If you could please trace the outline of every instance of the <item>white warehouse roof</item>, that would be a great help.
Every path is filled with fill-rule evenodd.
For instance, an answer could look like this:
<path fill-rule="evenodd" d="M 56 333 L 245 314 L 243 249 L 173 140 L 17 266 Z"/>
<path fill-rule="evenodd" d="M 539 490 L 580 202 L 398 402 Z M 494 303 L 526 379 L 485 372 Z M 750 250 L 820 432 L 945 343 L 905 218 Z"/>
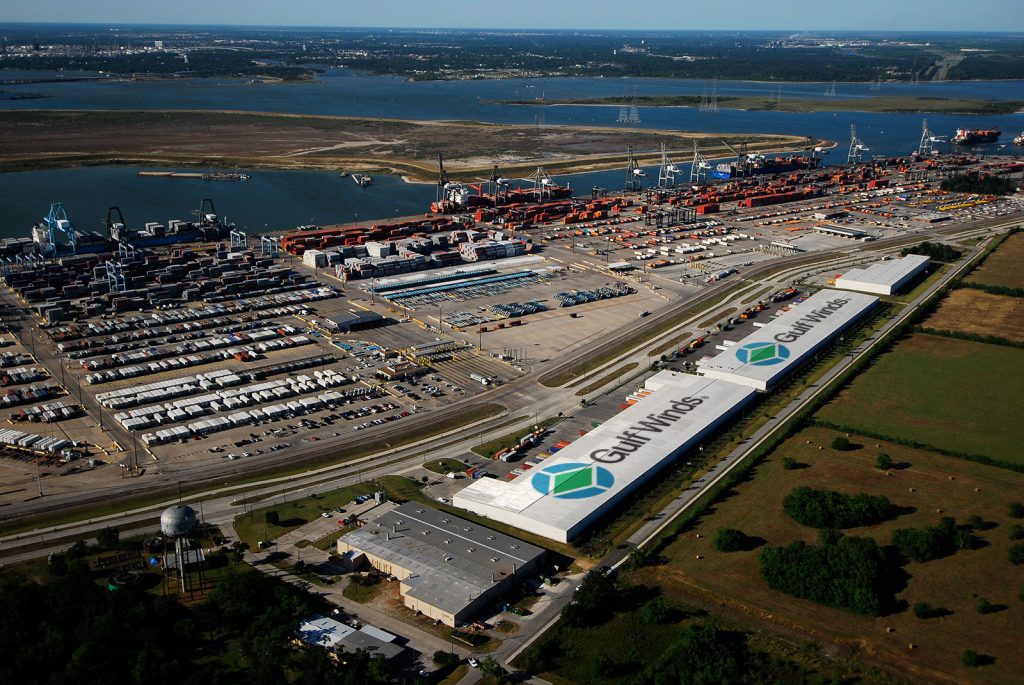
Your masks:
<path fill-rule="evenodd" d="M 793 305 L 791 309 L 719 354 L 698 363 L 698 372 L 709 378 L 715 378 L 745 385 L 763 391 L 790 372 L 817 350 L 876 305 L 879 298 L 859 293 L 833 290 L 822 290 L 800 303 Z"/>
<path fill-rule="evenodd" d="M 852 269 L 836 279 L 835 287 L 883 295 L 891 295 L 896 292 L 906 283 L 927 268 L 930 260 L 928 256 L 909 254 L 901 259 L 889 260 L 877 262 L 865 269 Z"/>
<path fill-rule="evenodd" d="M 481 478 L 454 495 L 453 505 L 560 542 L 568 542 L 658 470 L 698 444 L 754 396 L 752 388 L 664 370 L 646 383 L 652 393 L 511 482 Z"/>

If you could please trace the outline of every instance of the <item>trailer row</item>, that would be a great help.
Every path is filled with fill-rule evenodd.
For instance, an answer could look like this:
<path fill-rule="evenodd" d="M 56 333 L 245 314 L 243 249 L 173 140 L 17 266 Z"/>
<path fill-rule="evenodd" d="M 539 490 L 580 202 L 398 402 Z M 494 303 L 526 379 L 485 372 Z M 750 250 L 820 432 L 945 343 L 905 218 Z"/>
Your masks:
<path fill-rule="evenodd" d="M 23 421 L 52 423 L 68 419 L 76 418 L 82 414 L 82 408 L 76 404 L 69 404 L 61 401 L 20 409 L 11 414 L 11 421 Z"/>
<path fill-rule="evenodd" d="M 127 431 L 143 430 L 158 425 L 181 422 L 211 413 L 216 414 L 287 398 L 311 394 L 326 389 L 334 388 L 352 382 L 349 378 L 331 370 L 314 372 L 314 377 L 304 375 L 278 380 L 266 381 L 237 388 L 218 390 L 205 394 L 162 404 L 148 406 L 117 413 L 114 417 Z M 235 375 L 231 379 L 242 380 Z"/>
<path fill-rule="evenodd" d="M 351 400 L 370 397 L 375 391 L 370 388 L 357 388 L 346 392 L 329 391 L 313 397 L 309 397 L 268 406 L 235 412 L 229 415 L 193 422 L 186 425 L 170 427 L 141 435 L 143 442 L 148 446 L 159 445 L 177 441 L 186 441 L 193 438 L 245 426 L 294 417 L 333 407 Z"/>
<path fill-rule="evenodd" d="M 13 429 L 0 429 L 0 444 L 40 453 L 57 453 L 64 449 L 72 446 L 68 440 L 62 438 L 46 437 Z"/>

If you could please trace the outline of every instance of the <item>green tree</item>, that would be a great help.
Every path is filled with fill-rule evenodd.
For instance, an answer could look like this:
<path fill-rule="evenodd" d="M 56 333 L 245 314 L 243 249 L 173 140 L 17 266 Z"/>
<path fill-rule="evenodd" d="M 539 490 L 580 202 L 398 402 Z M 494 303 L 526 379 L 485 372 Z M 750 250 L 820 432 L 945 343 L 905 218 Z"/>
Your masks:
<path fill-rule="evenodd" d="M 1009 515 L 1013 518 L 1019 519 L 1024 518 L 1024 504 L 1018 502 L 1014 502 L 1009 505 L 1008 510 Z"/>
<path fill-rule="evenodd" d="M 651 625 L 661 624 L 667 620 L 670 614 L 670 610 L 662 596 L 656 596 L 645 603 L 640 609 L 639 616 L 641 622 Z"/>
<path fill-rule="evenodd" d="M 892 468 L 894 463 L 890 455 L 883 452 L 877 455 L 875 462 L 875 468 L 882 470 L 888 470 Z"/>
<path fill-rule="evenodd" d="M 1009 539 L 1015 541 L 1024 539 L 1024 524 L 1013 524 L 1009 530 Z"/>
<path fill-rule="evenodd" d="M 117 528 L 106 527 L 97 534 L 97 542 L 100 548 L 106 550 L 114 550 L 118 548 L 119 542 L 119 529 Z"/>
<path fill-rule="evenodd" d="M 961 661 L 965 666 L 972 667 L 976 667 L 980 662 L 980 655 L 975 650 L 967 649 L 961 653 Z"/>
<path fill-rule="evenodd" d="M 489 655 L 480 662 L 481 672 L 495 680 L 500 685 L 507 682 L 508 674 L 506 670 L 497 662 L 493 656 Z"/>
<path fill-rule="evenodd" d="M 1024 543 L 1016 543 L 1009 548 L 1008 557 L 1012 564 L 1017 565 L 1024 563 Z"/>
<path fill-rule="evenodd" d="M 838 436 L 832 441 L 831 446 L 833 450 L 840 451 L 848 451 L 852 448 L 852 444 L 849 439 L 844 436 Z"/>
<path fill-rule="evenodd" d="M 709 625 L 697 624 L 686 627 L 671 644 L 649 663 L 645 671 L 645 680 L 656 685 L 710 685 L 720 683 L 733 683 L 738 681 L 742 672 L 742 664 L 746 656 L 745 646 L 742 641 Z"/>
<path fill-rule="evenodd" d="M 728 552 L 741 551 L 745 549 L 748 543 L 748 539 L 746 535 L 738 530 L 730 528 L 724 528 L 719 530 L 714 539 L 714 544 L 717 549 L 722 552 Z"/>
<path fill-rule="evenodd" d="M 980 597 L 976 600 L 975 607 L 978 613 L 983 614 L 987 614 L 995 612 L 995 608 L 985 597 Z"/>
<path fill-rule="evenodd" d="M 264 513 L 264 518 L 265 522 L 270 525 L 278 525 L 280 521 L 279 511 L 275 510 L 270 510 Z"/>
<path fill-rule="evenodd" d="M 920 619 L 926 619 L 932 616 L 933 612 L 933 609 L 930 604 L 923 602 L 919 602 L 914 604 L 912 609 L 915 616 Z"/>

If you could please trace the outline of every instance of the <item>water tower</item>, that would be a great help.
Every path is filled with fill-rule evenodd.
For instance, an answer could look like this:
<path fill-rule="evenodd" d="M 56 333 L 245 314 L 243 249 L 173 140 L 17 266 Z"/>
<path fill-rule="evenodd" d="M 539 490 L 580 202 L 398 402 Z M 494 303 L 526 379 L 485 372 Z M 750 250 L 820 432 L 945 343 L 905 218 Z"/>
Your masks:
<path fill-rule="evenodd" d="M 194 535 L 197 524 L 196 512 L 189 506 L 178 504 L 167 509 L 161 514 L 160 521 L 161 531 L 165 539 L 164 546 L 164 570 L 168 569 L 168 559 L 167 542 L 171 541 L 173 545 L 173 562 L 178 571 L 180 592 L 190 591 L 188 567 L 193 565 L 201 568 L 202 558 L 202 551 L 195 542 Z"/>

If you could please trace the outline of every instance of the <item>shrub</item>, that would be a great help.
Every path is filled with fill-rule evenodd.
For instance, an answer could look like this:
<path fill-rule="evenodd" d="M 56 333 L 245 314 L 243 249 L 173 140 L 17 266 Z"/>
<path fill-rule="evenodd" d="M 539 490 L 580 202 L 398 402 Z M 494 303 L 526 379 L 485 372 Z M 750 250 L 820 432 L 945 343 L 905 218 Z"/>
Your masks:
<path fill-rule="evenodd" d="M 832 442 L 831 446 L 834 450 L 841 451 L 848 451 L 852 449 L 852 444 L 849 439 L 844 436 L 837 436 Z"/>
<path fill-rule="evenodd" d="M 975 603 L 975 607 L 978 613 L 983 614 L 989 614 L 996 611 L 996 607 L 990 603 L 985 597 L 979 597 Z"/>
<path fill-rule="evenodd" d="M 943 517 L 936 527 L 898 529 L 893 532 L 892 545 L 904 556 L 914 561 L 921 563 L 952 554 L 958 546 L 956 522 L 952 517 Z"/>
<path fill-rule="evenodd" d="M 1012 564 L 1017 565 L 1024 563 L 1024 543 L 1018 543 L 1011 546 L 1008 553 L 1008 558 Z"/>
<path fill-rule="evenodd" d="M 839 529 L 874 524 L 887 519 L 894 513 L 894 507 L 886 497 L 863 494 L 851 495 L 828 490 L 817 490 L 804 486 L 792 490 L 783 500 L 783 506 L 786 513 L 795 520 L 803 525 L 816 528 L 834 528 Z"/>
<path fill-rule="evenodd" d="M 747 536 L 739 530 L 728 528 L 724 528 L 719 530 L 714 539 L 714 544 L 718 551 L 725 552 L 742 551 L 747 546 Z"/>

